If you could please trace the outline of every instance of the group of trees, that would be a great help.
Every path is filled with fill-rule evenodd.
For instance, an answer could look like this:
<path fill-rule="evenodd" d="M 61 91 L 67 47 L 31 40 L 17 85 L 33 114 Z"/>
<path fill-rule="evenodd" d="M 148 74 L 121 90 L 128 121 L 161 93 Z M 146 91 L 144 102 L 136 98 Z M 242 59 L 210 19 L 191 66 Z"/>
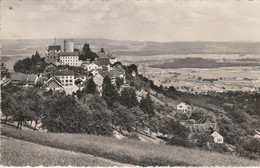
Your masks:
<path fill-rule="evenodd" d="M 1 64 L 1 68 L 0 66 L 1 70 L 1 79 L 5 78 L 3 77 L 9 78 L 10 77 L 10 73 L 7 67 L 6 68 L 6 64 L 2 63 Z"/>
<path fill-rule="evenodd" d="M 45 67 L 49 64 L 45 63 L 44 58 L 41 58 L 37 50 L 35 54 L 31 56 L 31 58 L 28 57 L 22 60 L 17 61 L 14 65 L 14 69 L 16 72 L 27 73 L 27 74 L 32 73 L 43 73 L 45 68 Z"/>
<path fill-rule="evenodd" d="M 97 58 L 98 57 L 97 54 L 91 51 L 89 44 L 85 43 L 83 47 L 82 51 L 79 55 L 79 60 L 87 61 L 86 60 L 94 61 L 96 57 Z"/>

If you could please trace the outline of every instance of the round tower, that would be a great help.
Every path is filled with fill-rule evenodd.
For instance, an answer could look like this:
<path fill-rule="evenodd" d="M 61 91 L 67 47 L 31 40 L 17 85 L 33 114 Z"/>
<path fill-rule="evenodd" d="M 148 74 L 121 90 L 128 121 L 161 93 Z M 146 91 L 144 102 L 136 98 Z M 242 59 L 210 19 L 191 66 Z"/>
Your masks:
<path fill-rule="evenodd" d="M 74 52 L 74 42 L 70 39 L 65 39 L 64 42 L 64 52 Z"/>

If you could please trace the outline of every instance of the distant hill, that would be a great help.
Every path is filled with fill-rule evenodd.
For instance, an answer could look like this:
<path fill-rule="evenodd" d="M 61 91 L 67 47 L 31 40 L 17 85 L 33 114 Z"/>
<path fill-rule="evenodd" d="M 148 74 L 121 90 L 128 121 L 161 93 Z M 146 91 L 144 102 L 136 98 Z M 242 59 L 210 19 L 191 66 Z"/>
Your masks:
<path fill-rule="evenodd" d="M 84 43 L 89 43 L 93 51 L 99 51 L 101 47 L 111 51 L 112 52 L 117 55 L 144 55 L 172 54 L 260 54 L 260 42 L 209 42 L 205 41 L 185 42 L 156 42 L 124 41 L 112 40 L 108 39 L 98 38 L 74 38 L 75 47 L 76 47 L 81 49 Z M 41 53 L 43 53 L 47 47 L 49 45 L 53 43 L 55 39 L 34 39 L 14 40 L 10 40 L 4 39 L 1 41 L 2 45 L 2 56 L 13 55 L 19 55 L 30 54 L 27 56 L 31 56 L 37 49 Z M 61 39 L 57 39 L 57 43 L 62 45 L 63 49 L 63 38 Z"/>

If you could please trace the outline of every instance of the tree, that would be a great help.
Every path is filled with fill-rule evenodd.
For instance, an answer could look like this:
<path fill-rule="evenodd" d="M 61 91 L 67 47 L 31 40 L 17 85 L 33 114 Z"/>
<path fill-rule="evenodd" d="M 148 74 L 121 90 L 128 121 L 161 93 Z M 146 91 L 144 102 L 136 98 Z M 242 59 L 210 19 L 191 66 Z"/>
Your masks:
<path fill-rule="evenodd" d="M 119 101 L 121 104 L 129 109 L 130 109 L 138 105 L 138 102 L 135 91 L 133 88 L 124 88 L 121 93 L 120 99 Z"/>
<path fill-rule="evenodd" d="M 208 148 L 208 144 L 211 143 L 215 142 L 214 141 L 214 138 L 209 134 L 205 133 L 203 134 L 195 134 L 192 138 L 196 140 L 196 145 L 201 148 Z"/>
<path fill-rule="evenodd" d="M 153 117 L 151 116 L 155 115 L 154 109 L 153 102 L 149 93 L 145 96 L 147 97 L 143 97 L 140 102 L 139 107 L 143 112 L 149 115 L 149 117 Z"/>
<path fill-rule="evenodd" d="M 114 103 L 118 102 L 119 97 L 118 93 L 115 88 L 115 87 L 111 82 L 111 80 L 109 76 L 106 76 L 103 81 L 102 90 L 102 97 L 106 102 L 108 106 L 109 109 L 113 108 L 114 104 Z"/>
<path fill-rule="evenodd" d="M 100 135 L 111 136 L 113 133 L 113 129 L 111 121 L 111 113 L 110 111 L 106 109 L 101 109 L 103 110 L 92 110 L 91 113 L 90 113 L 87 121 L 88 121 L 87 133 L 96 135 Z"/>
<path fill-rule="evenodd" d="M 90 61 L 94 61 L 96 57 L 97 58 L 98 57 L 97 54 L 91 51 L 89 44 L 85 43 L 83 47 L 82 51 L 79 55 L 79 60 L 81 60 L 85 61 L 89 59 Z"/>
<path fill-rule="evenodd" d="M 44 102 L 45 110 L 45 111 L 42 118 L 42 127 L 47 129 L 48 131 L 57 133 L 60 132 L 77 133 L 82 132 L 86 132 L 87 117 L 87 113 L 78 106 L 73 96 L 67 96 L 62 94 L 58 94 L 52 96 Z"/>
<path fill-rule="evenodd" d="M 96 85 L 93 79 L 94 78 L 90 78 L 87 82 L 86 87 L 84 91 L 89 94 L 95 94 L 96 92 Z"/>
<path fill-rule="evenodd" d="M 41 58 L 37 50 L 35 54 L 31 56 L 31 58 L 28 57 L 22 60 L 18 60 L 14 65 L 14 69 L 16 72 L 29 73 L 43 73 L 45 68 L 48 64 L 44 62 L 44 58 Z"/>
<path fill-rule="evenodd" d="M 134 107 L 130 109 L 130 112 L 133 114 L 134 118 L 134 124 L 136 129 L 139 127 L 137 126 L 142 126 L 142 128 L 145 128 L 143 127 L 148 126 L 148 122 L 147 120 L 148 116 L 144 114 L 145 113 L 141 110 L 140 109 L 139 107 Z"/>
<path fill-rule="evenodd" d="M 116 85 L 118 90 L 121 86 L 122 84 L 123 86 L 124 80 L 123 78 L 122 78 L 116 77 Z"/>
<path fill-rule="evenodd" d="M 5 77 L 10 78 L 10 74 L 8 68 L 7 69 L 6 64 L 2 63 L 1 64 L 1 79 L 3 79 Z"/>
<path fill-rule="evenodd" d="M 131 132 L 133 128 L 135 125 L 134 126 L 134 121 L 135 117 L 134 116 L 128 108 L 127 110 L 127 108 L 120 105 L 118 105 L 113 111 L 112 120 L 112 122 L 115 126 L 119 126 L 119 130 L 121 133 L 121 130 L 128 130 L 126 131 Z"/>
<path fill-rule="evenodd" d="M 31 121 L 33 117 L 33 112 L 30 108 L 30 104 L 31 102 L 27 99 L 26 98 L 26 93 L 21 91 L 19 91 L 15 93 L 14 94 L 10 100 L 11 102 L 11 108 L 12 114 L 14 121 L 17 121 L 17 128 L 23 129 L 22 128 L 22 123 L 25 121 Z M 18 101 L 19 103 L 19 104 L 17 103 Z M 22 107 L 21 105 L 22 103 Z"/>

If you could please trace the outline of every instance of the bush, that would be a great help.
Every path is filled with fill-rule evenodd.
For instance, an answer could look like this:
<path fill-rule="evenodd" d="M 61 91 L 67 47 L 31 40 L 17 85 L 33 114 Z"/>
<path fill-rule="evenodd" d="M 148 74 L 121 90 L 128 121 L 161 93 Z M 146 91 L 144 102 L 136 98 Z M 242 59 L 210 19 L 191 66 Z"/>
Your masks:
<path fill-rule="evenodd" d="M 181 147 L 193 148 L 195 147 L 194 143 L 191 142 L 184 138 L 176 136 L 174 136 L 168 140 L 167 144 L 170 145 L 183 146 Z"/>
<path fill-rule="evenodd" d="M 126 136 L 130 139 L 136 140 L 140 140 L 138 135 L 135 133 L 130 134 L 129 136 Z"/>

